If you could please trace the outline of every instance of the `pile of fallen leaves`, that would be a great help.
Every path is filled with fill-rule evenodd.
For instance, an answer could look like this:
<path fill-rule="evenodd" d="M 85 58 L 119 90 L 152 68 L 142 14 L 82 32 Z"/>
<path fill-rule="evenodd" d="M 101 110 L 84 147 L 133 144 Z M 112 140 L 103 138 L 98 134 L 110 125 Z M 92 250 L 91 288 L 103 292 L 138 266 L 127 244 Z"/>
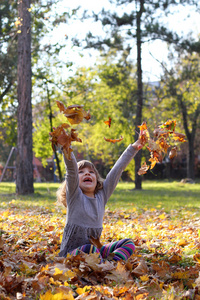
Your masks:
<path fill-rule="evenodd" d="M 152 209 L 139 212 L 136 207 L 129 211 L 106 211 L 104 222 L 104 228 L 101 242 L 104 244 L 127 237 L 133 238 L 136 246 L 136 251 L 126 262 L 122 261 L 118 262 L 106 260 L 100 264 L 98 256 L 94 254 L 81 254 L 75 257 L 69 256 L 65 258 L 58 257 L 59 250 L 65 221 L 65 211 L 58 207 L 52 210 L 44 207 L 31 206 L 22 210 L 21 205 L 18 201 L 13 200 L 9 203 L 3 203 L 3 207 L 0 212 L 1 235 L 0 240 L 0 299 L 25 299 L 57 300 L 66 299 L 70 300 L 77 299 L 123 299 L 127 300 L 134 299 L 200 299 L 200 253 L 200 240 L 199 235 L 200 219 L 194 214 L 190 214 L 184 210 L 172 211 L 168 214 L 161 210 Z"/>

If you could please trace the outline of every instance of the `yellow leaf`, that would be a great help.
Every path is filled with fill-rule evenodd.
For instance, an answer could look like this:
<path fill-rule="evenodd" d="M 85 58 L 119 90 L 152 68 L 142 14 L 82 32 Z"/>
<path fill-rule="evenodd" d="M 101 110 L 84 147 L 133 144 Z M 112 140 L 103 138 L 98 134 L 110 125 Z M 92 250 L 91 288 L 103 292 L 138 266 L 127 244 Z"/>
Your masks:
<path fill-rule="evenodd" d="M 78 288 L 77 287 L 76 292 L 80 295 L 88 291 L 89 289 L 90 291 L 91 286 L 86 286 L 82 288 Z"/>
<path fill-rule="evenodd" d="M 50 276 L 49 282 L 54 285 L 59 286 L 60 286 L 60 281 L 56 281 L 51 277 Z"/>
<path fill-rule="evenodd" d="M 165 219 L 166 218 L 165 214 L 162 214 L 158 217 L 161 219 Z"/>
<path fill-rule="evenodd" d="M 64 275 L 69 278 L 71 278 L 77 275 L 73 272 L 74 271 L 69 270 L 65 272 Z"/>
<path fill-rule="evenodd" d="M 179 247 L 180 246 L 186 246 L 188 243 L 186 240 L 182 239 L 178 242 Z"/>
<path fill-rule="evenodd" d="M 55 293 L 57 294 L 52 294 L 51 291 L 47 291 L 44 295 L 40 295 L 40 300 L 74 300 L 74 298 L 72 294 L 73 293 L 64 294 L 63 292 Z"/>
<path fill-rule="evenodd" d="M 55 270 L 54 275 L 58 275 L 63 274 L 63 271 L 58 268 L 55 268 Z"/>
<path fill-rule="evenodd" d="M 124 222 L 120 220 L 116 223 L 119 225 L 124 225 Z"/>
<path fill-rule="evenodd" d="M 149 280 L 149 276 L 147 275 L 142 275 L 144 276 L 140 276 L 141 281 L 145 281 L 144 282 Z"/>

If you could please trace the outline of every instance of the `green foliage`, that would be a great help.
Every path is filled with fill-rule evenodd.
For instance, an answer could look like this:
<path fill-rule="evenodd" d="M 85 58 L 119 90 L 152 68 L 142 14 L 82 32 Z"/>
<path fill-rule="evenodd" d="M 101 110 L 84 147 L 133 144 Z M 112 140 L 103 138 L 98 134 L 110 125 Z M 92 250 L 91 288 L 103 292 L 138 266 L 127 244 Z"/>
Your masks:
<path fill-rule="evenodd" d="M 0 127 L 6 127 L 8 132 L 9 133 L 4 135 L 4 141 L 11 145 L 13 142 L 10 137 L 10 132 L 15 133 L 15 142 L 16 140 L 16 127 L 9 121 L 11 118 L 16 120 L 17 94 L 17 49 L 18 26 L 16 20 L 18 22 L 17 1 L 8 1 L 2 0 L 0 6 L 0 76 Z M 38 83 L 38 78 L 43 79 L 47 82 L 52 73 L 51 82 L 55 83 L 56 68 L 60 67 L 60 63 L 58 63 L 58 56 L 63 46 L 63 44 L 58 45 L 45 40 L 46 36 L 51 34 L 56 26 L 61 23 L 66 23 L 71 16 L 75 15 L 77 9 L 65 12 L 56 13 L 56 6 L 59 2 L 55 1 L 33 0 L 30 9 L 32 25 L 31 27 L 32 49 L 32 64 L 33 78 L 32 82 L 33 86 L 33 91 L 37 90 L 36 95 L 41 87 L 41 79 Z M 33 98 L 33 103 L 37 100 Z"/>

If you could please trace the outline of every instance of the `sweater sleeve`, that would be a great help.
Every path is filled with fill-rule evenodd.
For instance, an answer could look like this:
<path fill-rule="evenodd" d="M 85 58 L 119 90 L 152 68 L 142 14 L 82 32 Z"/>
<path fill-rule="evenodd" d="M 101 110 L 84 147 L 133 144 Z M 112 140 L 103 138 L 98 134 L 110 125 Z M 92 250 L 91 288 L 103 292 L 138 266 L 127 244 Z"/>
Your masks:
<path fill-rule="evenodd" d="M 122 154 L 116 162 L 113 167 L 107 175 L 103 185 L 103 188 L 106 195 L 107 200 L 108 202 L 108 200 L 114 191 L 118 183 L 122 173 L 130 162 L 134 157 L 137 154 L 138 150 L 137 150 L 130 144 Z"/>
<path fill-rule="evenodd" d="M 76 193 L 78 193 L 79 187 L 79 181 L 78 172 L 77 161 L 72 151 L 71 156 L 71 160 L 66 159 L 65 155 L 63 154 L 66 171 L 65 180 L 66 178 L 66 193 L 67 203 L 69 204 L 75 197 Z"/>

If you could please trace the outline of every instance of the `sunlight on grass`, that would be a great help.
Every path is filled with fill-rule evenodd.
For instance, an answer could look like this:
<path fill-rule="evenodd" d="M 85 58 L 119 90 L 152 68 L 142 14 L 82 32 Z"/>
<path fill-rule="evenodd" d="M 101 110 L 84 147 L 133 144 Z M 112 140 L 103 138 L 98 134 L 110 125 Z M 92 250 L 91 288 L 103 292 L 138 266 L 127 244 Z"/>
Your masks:
<path fill-rule="evenodd" d="M 126 182 L 120 182 L 115 191 L 108 202 L 107 207 L 112 210 L 119 209 L 132 211 L 137 209 L 141 210 L 156 209 L 162 209 L 167 212 L 177 209 L 182 209 L 190 211 L 190 213 L 199 213 L 200 203 L 199 199 L 200 191 L 200 183 L 192 184 L 184 184 L 175 181 L 171 182 L 165 181 L 144 181 L 142 184 L 142 190 L 134 190 L 134 183 Z M 2 182 L 0 185 L 0 192 L 1 202 L 8 202 L 13 199 L 20 202 L 22 206 L 43 206 L 51 208 L 55 207 L 56 197 L 56 192 L 60 184 L 58 183 L 34 183 L 34 189 L 35 193 L 31 195 L 15 195 L 15 183 Z"/>

